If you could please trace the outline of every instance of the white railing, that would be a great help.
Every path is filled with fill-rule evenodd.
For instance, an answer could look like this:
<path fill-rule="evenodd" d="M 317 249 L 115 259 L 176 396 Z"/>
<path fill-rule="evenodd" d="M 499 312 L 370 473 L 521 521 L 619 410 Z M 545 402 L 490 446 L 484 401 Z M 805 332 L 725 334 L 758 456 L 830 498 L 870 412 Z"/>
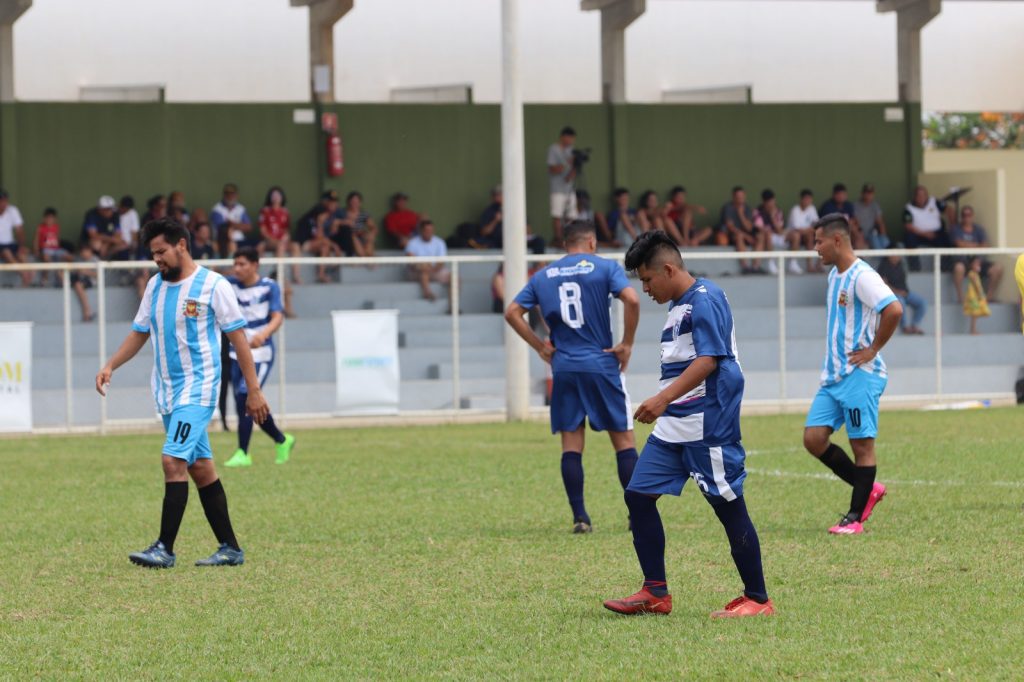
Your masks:
<path fill-rule="evenodd" d="M 96 275 L 97 307 L 96 313 L 100 366 L 108 360 L 106 332 L 107 313 L 106 288 L 107 273 L 126 270 L 154 269 L 152 261 L 0 264 L 0 273 L 37 272 L 60 272 L 62 279 L 66 430 L 81 430 L 74 426 L 73 407 L 71 288 L 70 273 L 74 271 L 94 271 Z M 503 255 L 461 255 L 436 258 L 411 258 L 403 255 L 369 258 L 320 258 L 312 257 L 282 258 L 264 257 L 260 264 L 276 267 L 278 282 L 286 282 L 286 267 L 293 265 L 339 266 L 408 265 L 418 262 L 443 262 L 451 268 L 452 409 L 429 410 L 431 415 L 450 416 L 472 411 L 461 409 L 461 390 L 460 265 L 479 263 L 503 263 Z M 940 266 L 942 257 L 973 255 L 1016 257 L 1021 251 L 1007 248 L 980 248 L 976 249 L 896 249 L 859 251 L 857 255 L 867 258 L 896 255 L 931 259 L 933 281 L 935 376 L 934 394 L 905 396 L 912 399 L 969 398 L 982 397 L 966 393 L 948 393 L 943 388 L 942 331 L 942 272 Z M 779 379 L 778 405 L 796 402 L 787 395 L 786 260 L 814 258 L 814 251 L 747 252 L 690 250 L 683 253 L 686 263 L 708 261 L 775 260 L 777 268 L 777 292 Z M 276 334 L 278 397 L 274 412 L 284 423 L 289 417 L 286 405 L 287 323 Z M 136 424 L 139 420 L 112 420 L 107 416 L 107 401 L 100 401 L 100 423 L 92 428 L 104 433 L 110 425 Z M 525 257 L 529 263 L 553 261 L 565 254 L 552 253 Z M 234 261 L 229 259 L 203 260 L 202 265 L 215 268 L 230 267 Z M 603 257 L 623 262 L 624 252 L 599 254 Z M 5 289 L 2 294 L 3 298 L 16 295 L 19 289 Z M 329 413 L 313 415 L 290 415 L 294 417 L 330 417 Z M 616 327 L 621 328 L 621 312 L 615 321 Z M 506 300 L 516 293 L 507 289 Z M 419 413 L 404 413 L 413 416 L 423 416 Z M 1010 392 L 996 397 L 1006 398 Z"/>

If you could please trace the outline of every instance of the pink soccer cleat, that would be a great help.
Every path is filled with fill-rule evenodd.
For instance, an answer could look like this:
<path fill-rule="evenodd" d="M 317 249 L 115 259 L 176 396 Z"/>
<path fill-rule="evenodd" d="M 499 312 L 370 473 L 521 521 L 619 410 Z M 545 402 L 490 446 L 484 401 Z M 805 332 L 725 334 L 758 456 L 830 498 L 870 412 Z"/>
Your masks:
<path fill-rule="evenodd" d="M 867 502 L 861 515 L 860 524 L 866 522 L 872 513 L 874 508 L 885 496 L 887 491 L 885 486 L 881 483 L 875 482 Z"/>
<path fill-rule="evenodd" d="M 850 515 L 847 515 L 837 524 L 828 530 L 829 534 L 843 535 L 862 534 L 864 531 L 862 522 L 850 518 Z"/>

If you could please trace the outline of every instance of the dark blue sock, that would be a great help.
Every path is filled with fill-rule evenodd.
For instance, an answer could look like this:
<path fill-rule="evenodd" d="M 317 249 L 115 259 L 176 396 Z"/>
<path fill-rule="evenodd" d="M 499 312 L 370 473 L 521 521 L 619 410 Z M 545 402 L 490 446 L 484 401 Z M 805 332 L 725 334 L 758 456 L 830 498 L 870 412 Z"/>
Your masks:
<path fill-rule="evenodd" d="M 618 474 L 622 488 L 625 490 L 631 479 L 638 458 L 638 454 L 635 448 L 629 448 L 616 453 Z"/>
<path fill-rule="evenodd" d="M 274 421 L 272 415 L 268 414 L 266 420 L 259 427 L 278 444 L 285 442 L 285 435 L 279 430 Z"/>
<path fill-rule="evenodd" d="M 732 556 L 744 585 L 744 595 L 763 604 L 768 600 L 765 584 L 758 536 L 747 510 L 744 498 L 740 497 L 729 502 L 712 503 L 715 512 L 724 527 L 730 544 Z"/>
<path fill-rule="evenodd" d="M 247 395 L 243 393 L 235 393 L 236 408 L 239 420 L 237 430 L 239 449 L 247 453 L 250 443 L 253 426 L 253 418 L 247 415 L 245 406 Z"/>
<path fill-rule="evenodd" d="M 563 452 L 561 463 L 561 469 L 563 481 L 568 499 L 574 516 L 574 521 L 581 520 L 590 525 L 590 518 L 586 511 L 584 503 L 584 472 L 582 462 L 582 453 L 576 452 Z"/>
<path fill-rule="evenodd" d="M 656 499 L 644 494 L 627 490 L 624 496 L 626 504 L 630 512 L 634 547 L 644 576 L 644 586 L 657 596 L 663 596 L 668 593 L 665 569 L 665 536 L 661 518 L 656 505 Z"/>

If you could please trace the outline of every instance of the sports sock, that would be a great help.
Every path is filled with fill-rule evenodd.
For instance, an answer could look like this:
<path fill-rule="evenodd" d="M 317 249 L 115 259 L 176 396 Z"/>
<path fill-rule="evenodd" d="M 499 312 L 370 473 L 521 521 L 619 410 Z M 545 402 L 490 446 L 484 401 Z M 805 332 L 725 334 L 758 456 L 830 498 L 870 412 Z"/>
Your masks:
<path fill-rule="evenodd" d="M 631 479 L 638 457 L 637 452 L 635 448 L 630 448 L 616 452 L 618 474 L 622 488 L 625 490 Z"/>
<path fill-rule="evenodd" d="M 644 577 L 644 585 L 654 596 L 665 596 L 668 592 L 665 569 L 665 536 L 661 518 L 656 505 L 657 500 L 647 495 L 628 490 L 623 495 L 630 513 L 632 524 L 633 543 Z"/>
<path fill-rule="evenodd" d="M 235 537 L 229 516 L 226 494 L 221 482 L 218 478 L 212 483 L 198 490 L 205 514 L 218 542 L 222 544 L 226 544 L 236 550 L 240 549 Z"/>
<path fill-rule="evenodd" d="M 268 413 L 265 421 L 258 426 L 278 444 L 285 442 L 285 436 L 278 428 L 275 423 L 272 416 Z"/>
<path fill-rule="evenodd" d="M 829 468 L 841 479 L 852 486 L 855 484 L 856 474 L 856 468 L 853 462 L 842 448 L 830 442 L 828 450 L 820 457 L 821 462 Z"/>
<path fill-rule="evenodd" d="M 860 519 L 871 493 L 876 478 L 877 466 L 856 466 L 855 477 L 851 498 L 850 515 L 856 515 L 856 519 Z"/>
<path fill-rule="evenodd" d="M 254 421 L 252 417 L 246 414 L 245 404 L 247 398 L 247 394 L 235 392 L 235 399 L 238 418 L 238 448 L 247 453 L 249 448 Z"/>
<path fill-rule="evenodd" d="M 586 511 L 584 503 L 584 472 L 582 462 L 582 453 L 568 451 L 562 453 L 561 467 L 562 477 L 568 500 L 573 512 L 574 521 L 581 520 L 590 525 L 590 518 Z"/>
<path fill-rule="evenodd" d="M 173 546 L 187 505 L 189 486 L 187 481 L 165 482 L 165 495 L 163 499 L 160 534 L 159 540 L 163 543 L 167 551 L 173 554 Z"/>
<path fill-rule="evenodd" d="M 726 531 L 734 561 L 744 585 L 744 595 L 760 603 L 765 603 L 768 599 L 765 584 L 758 536 L 748 513 L 743 496 L 731 501 L 712 503 L 715 512 Z"/>

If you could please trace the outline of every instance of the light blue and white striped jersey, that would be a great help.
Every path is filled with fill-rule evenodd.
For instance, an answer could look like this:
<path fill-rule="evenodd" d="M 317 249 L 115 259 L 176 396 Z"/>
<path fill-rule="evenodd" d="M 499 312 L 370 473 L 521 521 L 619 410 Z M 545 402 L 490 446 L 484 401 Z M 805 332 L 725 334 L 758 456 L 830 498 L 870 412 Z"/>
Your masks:
<path fill-rule="evenodd" d="M 171 414 L 176 407 L 188 405 L 212 407 L 217 405 L 221 372 L 221 331 L 228 332 L 243 328 L 245 324 L 232 288 L 226 278 L 199 265 L 193 274 L 178 282 L 165 282 L 158 273 L 150 279 L 132 325 L 133 330 L 150 334 L 154 355 L 152 386 L 157 409 L 160 414 Z"/>
<path fill-rule="evenodd" d="M 876 356 L 872 363 L 858 367 L 849 363 L 849 355 L 852 351 L 869 347 L 873 343 L 879 320 L 879 313 L 897 298 L 874 269 L 859 257 L 845 272 L 839 273 L 836 267 L 832 268 L 828 276 L 826 353 L 820 383 L 825 386 L 837 383 L 858 368 L 883 377 L 887 374 L 886 366 L 880 354 Z"/>
<path fill-rule="evenodd" d="M 245 337 L 249 340 L 262 331 L 270 324 L 272 313 L 283 311 L 279 284 L 270 278 L 262 277 L 254 284 L 250 286 L 243 285 L 237 278 L 227 277 L 228 281 L 234 290 L 242 315 L 246 322 Z M 254 362 L 264 363 L 273 361 L 274 355 L 273 336 L 258 348 L 252 348 L 251 351 Z M 229 354 L 232 359 L 237 359 L 234 348 L 230 348 Z"/>

